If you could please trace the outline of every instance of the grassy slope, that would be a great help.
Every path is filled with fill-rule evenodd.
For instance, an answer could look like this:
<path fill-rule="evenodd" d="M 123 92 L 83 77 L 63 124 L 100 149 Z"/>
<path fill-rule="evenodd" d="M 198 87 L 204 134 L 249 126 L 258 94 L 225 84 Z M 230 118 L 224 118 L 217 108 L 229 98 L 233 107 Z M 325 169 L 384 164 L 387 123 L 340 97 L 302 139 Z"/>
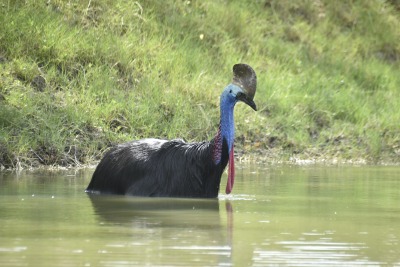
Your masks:
<path fill-rule="evenodd" d="M 113 144 L 137 138 L 150 137 L 169 138 L 180 137 L 190 140 L 210 139 L 214 134 L 218 121 L 218 96 L 231 77 L 231 68 L 234 63 L 246 62 L 252 65 L 258 73 L 259 85 L 255 99 L 260 111 L 255 113 L 243 104 L 238 105 L 235 111 L 238 147 L 253 155 L 287 159 L 291 156 L 351 159 L 365 158 L 373 162 L 383 161 L 400 162 L 400 5 L 398 1 L 365 0 L 361 1 L 283 0 L 247 1 L 128 1 L 124 0 L 46 1 L 4 1 L 0 5 L 0 157 L 0 164 L 6 167 L 22 167 L 46 164 L 72 165 L 90 163 L 99 158 L 106 148 Z"/>

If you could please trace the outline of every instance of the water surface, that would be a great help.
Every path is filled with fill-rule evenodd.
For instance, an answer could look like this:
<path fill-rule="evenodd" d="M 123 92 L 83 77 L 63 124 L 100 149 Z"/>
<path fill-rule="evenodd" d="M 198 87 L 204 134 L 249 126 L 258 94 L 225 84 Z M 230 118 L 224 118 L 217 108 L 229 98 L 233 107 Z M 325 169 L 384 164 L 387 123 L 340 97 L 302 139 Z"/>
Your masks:
<path fill-rule="evenodd" d="M 313 266 L 400 266 L 400 167 L 313 167 L 241 165 L 237 167 L 236 183 L 232 194 L 228 196 L 222 194 L 215 200 L 155 198 L 157 199 L 112 196 L 101 196 L 91 197 L 83 193 L 93 170 L 48 172 L 42 171 L 14 173 L 0 171 L 0 266 Z M 226 181 L 225 175 L 222 182 L 223 189 Z"/>

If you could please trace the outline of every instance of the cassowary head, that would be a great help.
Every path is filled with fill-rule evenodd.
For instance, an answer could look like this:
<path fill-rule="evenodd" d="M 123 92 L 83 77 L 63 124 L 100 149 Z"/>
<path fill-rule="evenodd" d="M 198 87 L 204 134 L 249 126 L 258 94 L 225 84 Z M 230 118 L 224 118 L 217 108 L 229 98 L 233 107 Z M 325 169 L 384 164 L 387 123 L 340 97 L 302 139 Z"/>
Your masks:
<path fill-rule="evenodd" d="M 222 93 L 220 100 L 221 115 L 220 128 L 221 134 L 223 138 L 228 146 L 229 163 L 228 176 L 228 180 L 226 189 L 226 193 L 229 194 L 232 189 L 234 181 L 234 134 L 233 111 L 235 105 L 238 101 L 242 101 L 251 107 L 252 109 L 257 110 L 256 105 L 253 99 L 256 91 L 257 79 L 255 72 L 248 64 L 237 64 L 233 66 L 233 81 L 226 87 Z M 217 164 L 221 158 L 219 154 L 213 158 Z M 221 147 L 223 143 L 219 143 L 219 147 Z M 214 151 L 221 151 L 219 148 Z M 218 143 L 216 147 L 218 148 Z"/>
<path fill-rule="evenodd" d="M 236 99 L 242 101 L 248 105 L 255 110 L 257 110 L 256 105 L 253 100 L 256 90 L 257 83 L 257 79 L 255 71 L 249 65 L 245 64 L 235 64 L 233 67 L 233 73 L 234 75 L 232 83 L 237 86 L 241 89 L 236 95 Z"/>

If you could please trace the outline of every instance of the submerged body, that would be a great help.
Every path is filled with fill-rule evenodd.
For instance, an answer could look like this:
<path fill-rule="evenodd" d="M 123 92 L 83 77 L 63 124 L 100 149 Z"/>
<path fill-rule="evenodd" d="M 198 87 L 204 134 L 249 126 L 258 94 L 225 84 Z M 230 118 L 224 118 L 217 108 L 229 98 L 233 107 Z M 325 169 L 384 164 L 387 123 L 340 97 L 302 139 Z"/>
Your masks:
<path fill-rule="evenodd" d="M 222 173 L 228 162 L 228 156 L 223 157 L 221 161 L 217 166 L 214 164 L 212 155 L 215 142 L 186 143 L 181 140 L 174 140 L 144 139 L 123 144 L 116 146 L 106 153 L 93 175 L 94 178 L 89 185 L 87 191 L 93 193 L 121 194 L 126 195 L 153 197 L 203 197 L 214 198 L 218 196 L 220 181 Z M 227 155 L 227 145 L 224 145 L 222 151 Z M 180 166 L 184 166 L 185 170 L 178 170 Z M 114 176 L 114 180 L 109 178 Z"/>
<path fill-rule="evenodd" d="M 146 139 L 124 143 L 110 149 L 105 155 L 97 167 L 86 190 L 89 193 L 114 194 L 155 197 L 179 197 L 214 198 L 218 196 L 222 174 L 229 161 L 228 178 L 226 189 L 227 195 L 231 192 L 234 180 L 234 106 L 239 101 L 243 101 L 256 111 L 256 106 L 253 100 L 256 88 L 256 76 L 254 70 L 246 64 L 236 64 L 233 69 L 234 75 L 233 82 L 226 87 L 222 93 L 220 100 L 220 110 L 221 114 L 219 127 L 216 136 L 210 141 L 191 143 L 187 143 L 179 139 L 174 140 Z"/>

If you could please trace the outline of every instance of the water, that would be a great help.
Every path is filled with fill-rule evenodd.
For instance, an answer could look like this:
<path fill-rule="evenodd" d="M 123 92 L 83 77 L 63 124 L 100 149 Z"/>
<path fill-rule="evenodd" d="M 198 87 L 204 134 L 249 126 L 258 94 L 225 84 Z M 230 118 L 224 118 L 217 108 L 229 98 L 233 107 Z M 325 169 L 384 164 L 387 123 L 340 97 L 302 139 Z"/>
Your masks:
<path fill-rule="evenodd" d="M 237 177 L 232 196 L 221 195 L 218 200 L 162 199 L 153 199 L 111 196 L 91 198 L 83 192 L 93 170 L 46 172 L 0 173 L 0 266 L 336 266 L 400 266 L 400 167 L 321 167 L 257 166 L 243 165 L 237 167 Z M 222 188 L 227 180 L 224 176 Z"/>

